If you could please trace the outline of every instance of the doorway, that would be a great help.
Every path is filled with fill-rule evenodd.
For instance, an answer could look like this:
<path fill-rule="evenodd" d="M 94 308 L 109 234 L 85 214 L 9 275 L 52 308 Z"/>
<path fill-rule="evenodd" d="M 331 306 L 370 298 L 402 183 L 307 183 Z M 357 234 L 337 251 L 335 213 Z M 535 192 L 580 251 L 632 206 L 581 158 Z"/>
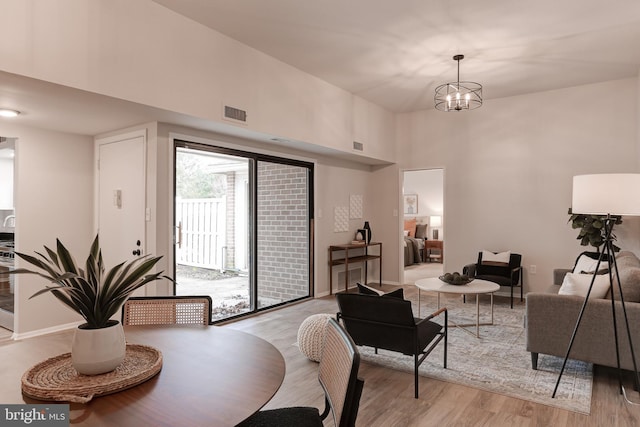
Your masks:
<path fill-rule="evenodd" d="M 210 295 L 213 303 L 212 315 L 213 321 L 220 321 L 306 298 L 312 294 L 312 250 L 311 229 L 313 164 L 186 141 L 175 141 L 175 212 L 174 217 L 176 230 L 175 261 L 175 295 Z"/>
<path fill-rule="evenodd" d="M 14 257 L 15 223 L 16 219 L 14 207 L 14 162 L 16 138 L 0 137 L 0 273 L 6 273 L 14 269 Z M 14 331 L 14 292 L 15 288 L 13 275 L 1 274 L 0 279 L 0 327 L 7 330 L 0 330 L 0 340 L 11 335 L 8 331 Z"/>
<path fill-rule="evenodd" d="M 401 258 L 404 262 L 404 283 L 412 284 L 418 279 L 428 277 L 437 277 L 443 273 L 443 263 L 445 258 L 444 211 L 444 170 L 439 168 L 432 169 L 410 170 L 403 172 L 403 185 L 402 190 L 403 206 L 403 225 L 402 254 Z"/>

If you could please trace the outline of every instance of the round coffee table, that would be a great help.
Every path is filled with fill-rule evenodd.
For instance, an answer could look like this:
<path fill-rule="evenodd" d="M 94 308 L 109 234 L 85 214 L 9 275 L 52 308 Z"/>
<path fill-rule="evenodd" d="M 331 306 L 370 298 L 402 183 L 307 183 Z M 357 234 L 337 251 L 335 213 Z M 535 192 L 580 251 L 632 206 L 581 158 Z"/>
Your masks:
<path fill-rule="evenodd" d="M 437 300 L 438 310 L 440 307 L 440 293 L 467 295 L 476 295 L 476 320 L 475 324 L 454 324 L 452 321 L 452 326 L 458 326 L 463 330 L 472 333 L 463 327 L 476 326 L 476 331 L 475 336 L 479 338 L 479 326 L 483 325 L 493 325 L 494 319 L 494 314 L 493 293 L 499 290 L 500 286 L 496 283 L 479 279 L 474 280 L 468 284 L 464 285 L 450 285 L 442 281 L 438 278 L 427 278 L 416 280 L 415 285 L 418 289 L 418 318 L 420 315 L 421 291 L 437 292 Z M 490 294 L 491 300 L 491 322 L 480 323 L 479 294 Z"/>

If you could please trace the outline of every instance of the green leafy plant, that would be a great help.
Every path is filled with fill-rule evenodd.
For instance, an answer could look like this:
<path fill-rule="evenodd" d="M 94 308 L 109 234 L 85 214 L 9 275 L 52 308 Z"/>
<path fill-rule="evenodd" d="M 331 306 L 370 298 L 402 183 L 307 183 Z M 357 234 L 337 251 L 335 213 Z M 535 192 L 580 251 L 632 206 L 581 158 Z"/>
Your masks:
<path fill-rule="evenodd" d="M 87 321 L 81 328 L 92 329 L 99 329 L 110 325 L 110 318 L 117 313 L 124 302 L 133 292 L 148 283 L 165 278 L 173 280 L 160 272 L 148 274 L 162 257 L 143 256 L 131 261 L 120 263 L 106 272 L 99 243 L 99 238 L 96 234 L 83 270 L 79 267 L 66 247 L 57 239 L 55 252 L 44 245 L 47 255 L 35 251 L 37 257 L 17 252 L 18 257 L 43 271 L 36 271 L 22 268 L 14 270 L 12 274 L 34 274 L 44 278 L 55 284 L 54 286 L 47 286 L 34 294 L 30 298 L 50 292 L 60 301 L 82 316 Z"/>
<path fill-rule="evenodd" d="M 600 247 L 604 244 L 606 236 L 605 223 L 606 215 L 573 214 L 571 208 L 567 211 L 570 217 L 568 222 L 571 222 L 573 229 L 581 229 L 577 237 L 577 238 L 582 246 L 594 246 L 599 253 Z M 615 225 L 621 224 L 622 220 L 621 216 L 612 216 Z M 618 251 L 621 249 L 617 246 L 613 245 L 614 251 Z M 616 236 L 612 234 L 611 238 L 616 241 Z"/>

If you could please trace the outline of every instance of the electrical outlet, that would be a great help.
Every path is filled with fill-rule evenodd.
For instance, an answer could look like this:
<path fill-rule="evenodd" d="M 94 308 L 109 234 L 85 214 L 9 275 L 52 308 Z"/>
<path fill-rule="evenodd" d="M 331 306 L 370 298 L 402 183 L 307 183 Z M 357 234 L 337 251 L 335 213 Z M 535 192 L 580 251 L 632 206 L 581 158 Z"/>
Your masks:
<path fill-rule="evenodd" d="M 529 270 L 530 274 L 536 274 L 536 265 L 531 265 Z"/>

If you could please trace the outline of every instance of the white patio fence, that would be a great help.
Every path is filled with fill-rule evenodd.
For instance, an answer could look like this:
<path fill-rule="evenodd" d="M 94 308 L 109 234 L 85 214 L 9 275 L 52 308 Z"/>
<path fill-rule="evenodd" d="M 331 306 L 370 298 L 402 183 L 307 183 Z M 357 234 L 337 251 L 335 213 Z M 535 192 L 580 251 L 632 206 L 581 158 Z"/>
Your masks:
<path fill-rule="evenodd" d="M 176 201 L 176 222 L 181 228 L 181 245 L 177 245 L 176 258 L 177 264 L 214 269 L 224 270 L 225 256 L 224 252 L 226 239 L 226 203 L 224 198 L 208 199 L 186 199 Z"/>

